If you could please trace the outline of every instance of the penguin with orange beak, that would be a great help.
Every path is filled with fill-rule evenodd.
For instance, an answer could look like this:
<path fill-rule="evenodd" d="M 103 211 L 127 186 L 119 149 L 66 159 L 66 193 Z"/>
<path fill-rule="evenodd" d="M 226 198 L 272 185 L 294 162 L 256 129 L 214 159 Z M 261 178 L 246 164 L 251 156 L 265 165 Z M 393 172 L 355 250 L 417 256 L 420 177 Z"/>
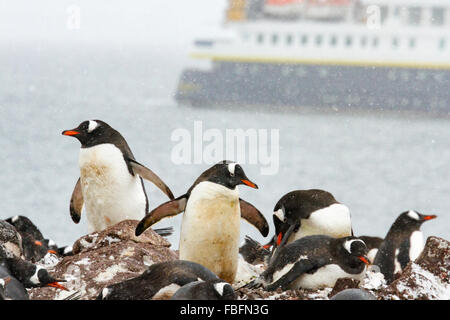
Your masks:
<path fill-rule="evenodd" d="M 352 278 L 360 281 L 364 276 L 369 262 L 366 256 L 367 252 L 367 248 L 365 244 L 362 240 L 352 236 L 339 238 L 336 238 L 325 235 L 310 235 L 296 240 L 277 249 L 277 254 L 273 256 L 267 269 L 256 279 L 244 286 L 248 288 L 254 288 L 262 286 L 268 291 L 273 291 L 280 287 L 282 290 L 303 288 L 306 289 L 315 289 L 327 287 L 333 287 L 339 278 Z"/>
<path fill-rule="evenodd" d="M 140 220 L 148 213 L 149 203 L 145 188 L 143 178 L 153 183 L 171 199 L 175 199 L 169 188 L 152 170 L 136 161 L 134 156 L 124 137 L 120 133 L 105 122 L 100 120 L 88 120 L 81 123 L 77 128 L 63 131 L 62 135 L 76 138 L 81 144 L 78 162 L 80 170 L 80 176 L 74 188 L 70 202 L 70 214 L 72 219 L 76 224 L 80 221 L 83 206 L 85 208 L 89 232 L 100 231 L 121 221 L 129 219 Z"/>
<path fill-rule="evenodd" d="M 436 218 L 436 215 L 427 215 L 421 214 L 413 210 L 402 212 L 391 226 L 386 236 L 377 251 L 373 264 L 379 266 L 381 272 L 384 276 L 387 283 L 391 283 L 394 279 L 395 275 L 403 270 L 410 261 L 414 261 L 420 254 L 424 247 L 424 240 L 422 232 L 420 230 L 421 225 L 425 222 Z"/>
<path fill-rule="evenodd" d="M 0 268 L 7 274 L 21 282 L 25 288 L 42 287 L 46 286 L 53 287 L 63 290 L 68 290 L 63 286 L 58 282 L 65 282 L 65 280 L 58 280 L 52 277 L 45 268 L 39 266 L 17 257 L 9 255 L 0 245 Z"/>
<path fill-rule="evenodd" d="M 240 219 L 244 218 L 258 229 L 264 237 L 268 234 L 269 226 L 265 218 L 257 208 L 240 198 L 238 186 L 243 185 L 256 189 L 257 185 L 248 178 L 239 164 L 229 161 L 221 161 L 201 174 L 185 194 L 171 201 L 164 203 L 150 212 L 145 218 L 141 220 L 136 229 L 136 235 L 140 235 L 144 230 L 164 218 L 178 214 L 184 211 L 180 233 L 179 254 L 179 259 L 197 262 L 215 273 L 223 280 L 232 283 L 237 273 L 239 250 L 240 226 Z"/>

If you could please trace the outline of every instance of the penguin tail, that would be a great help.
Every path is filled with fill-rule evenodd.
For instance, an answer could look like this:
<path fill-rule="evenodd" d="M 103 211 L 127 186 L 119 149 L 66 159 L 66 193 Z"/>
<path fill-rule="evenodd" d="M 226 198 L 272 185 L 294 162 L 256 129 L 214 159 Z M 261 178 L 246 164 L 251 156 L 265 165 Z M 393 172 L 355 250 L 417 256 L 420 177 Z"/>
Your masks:
<path fill-rule="evenodd" d="M 162 237 L 166 237 L 172 235 L 174 231 L 173 227 L 165 227 L 167 228 L 163 228 L 153 229 L 154 233 L 155 232 L 160 236 Z"/>
<path fill-rule="evenodd" d="M 261 288 L 259 287 L 263 286 L 264 281 L 260 278 L 255 279 L 241 287 L 241 288 L 252 289 Z"/>

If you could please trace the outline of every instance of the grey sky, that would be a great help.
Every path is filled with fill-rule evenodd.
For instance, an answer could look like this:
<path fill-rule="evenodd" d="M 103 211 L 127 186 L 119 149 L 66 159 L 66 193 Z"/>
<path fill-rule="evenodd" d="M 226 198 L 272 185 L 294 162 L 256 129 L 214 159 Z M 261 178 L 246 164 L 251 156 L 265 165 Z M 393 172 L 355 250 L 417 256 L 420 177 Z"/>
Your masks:
<path fill-rule="evenodd" d="M 77 43 L 87 44 L 92 43 L 156 43 L 163 46 L 168 46 L 184 44 L 189 41 L 202 30 L 223 20 L 225 8 L 227 4 L 227 0 L 135 0 L 131 1 L 119 0 L 15 0 L 0 0 L 0 42 L 31 42 L 35 41 Z M 80 30 L 68 30 L 67 23 L 70 13 L 67 9 L 72 6 L 80 7 Z"/>

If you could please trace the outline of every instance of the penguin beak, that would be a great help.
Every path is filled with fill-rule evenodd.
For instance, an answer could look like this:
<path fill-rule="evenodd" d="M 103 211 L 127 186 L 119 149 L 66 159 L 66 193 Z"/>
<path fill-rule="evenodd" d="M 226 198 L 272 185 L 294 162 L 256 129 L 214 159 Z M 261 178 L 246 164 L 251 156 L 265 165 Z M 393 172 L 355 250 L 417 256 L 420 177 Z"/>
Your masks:
<path fill-rule="evenodd" d="M 74 136 L 80 134 L 80 132 L 72 129 L 73 130 L 66 130 L 62 132 L 62 135 L 70 136 Z"/>
<path fill-rule="evenodd" d="M 253 188 L 258 189 L 258 186 L 249 180 L 243 179 L 242 178 L 241 182 L 246 185 Z"/>
<path fill-rule="evenodd" d="M 368 258 L 364 256 L 359 256 L 358 258 L 367 265 L 370 265 L 370 262 Z"/>
<path fill-rule="evenodd" d="M 424 221 L 434 219 L 438 216 L 434 215 L 425 215 L 423 218 L 423 220 L 426 220 Z"/>
<path fill-rule="evenodd" d="M 62 290 L 69 291 L 68 289 L 57 282 L 51 282 L 53 283 L 48 283 L 47 286 L 57 288 Z"/>
<path fill-rule="evenodd" d="M 283 236 L 282 232 L 280 232 L 277 237 L 277 241 L 276 242 L 277 246 L 279 246 L 282 240 Z"/>

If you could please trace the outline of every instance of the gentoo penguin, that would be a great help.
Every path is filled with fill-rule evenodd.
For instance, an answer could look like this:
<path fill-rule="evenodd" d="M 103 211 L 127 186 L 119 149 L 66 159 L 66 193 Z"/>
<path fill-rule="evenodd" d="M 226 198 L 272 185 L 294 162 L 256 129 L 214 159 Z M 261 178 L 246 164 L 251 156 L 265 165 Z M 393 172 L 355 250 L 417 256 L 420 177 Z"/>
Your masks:
<path fill-rule="evenodd" d="M 141 220 L 136 229 L 136 235 L 140 234 L 147 228 L 166 216 L 172 216 L 184 211 L 181 227 L 179 249 L 179 258 L 199 263 L 216 273 L 223 280 L 232 283 L 236 275 L 238 264 L 240 229 L 240 221 L 241 217 L 257 227 L 264 237 L 268 234 L 269 226 L 263 215 L 251 204 L 239 198 L 238 185 L 242 184 L 257 189 L 257 185 L 250 181 L 239 164 L 228 161 L 222 161 L 203 172 L 185 194 L 172 201 L 166 202 L 149 213 L 145 218 Z"/>
<path fill-rule="evenodd" d="M 48 271 L 44 268 L 17 257 L 9 257 L 7 253 L 0 246 L 0 266 L 6 270 L 8 270 L 9 274 L 18 280 L 27 288 L 38 287 L 42 287 L 46 286 L 53 287 L 64 290 L 68 290 L 58 282 L 65 282 L 65 280 L 58 280 L 49 275 Z"/>
<path fill-rule="evenodd" d="M 28 293 L 23 284 L 11 275 L 8 269 L 0 264 L 0 300 L 29 300 Z"/>
<path fill-rule="evenodd" d="M 383 241 L 383 239 L 379 237 L 369 236 L 359 236 L 358 238 L 364 241 L 368 250 L 367 257 L 368 257 L 370 262 L 373 263 L 376 255 L 378 251 L 378 249 Z"/>
<path fill-rule="evenodd" d="M 58 248 L 56 244 L 53 240 L 49 239 L 45 239 L 41 232 L 33 222 L 29 218 L 20 215 L 16 215 L 5 220 L 9 223 L 19 232 L 22 238 L 22 242 L 23 254 L 24 258 L 32 262 L 36 262 L 42 259 L 46 254 L 51 253 L 57 255 L 58 253 Z"/>
<path fill-rule="evenodd" d="M 423 215 L 413 210 L 409 210 L 400 214 L 391 227 L 379 248 L 373 264 L 378 266 L 383 274 L 387 284 L 391 283 L 394 279 L 395 274 L 402 271 L 410 261 L 414 261 L 419 256 L 423 249 L 424 245 L 423 233 L 419 230 L 423 222 L 436 218 L 436 215 Z"/>
<path fill-rule="evenodd" d="M 79 157 L 80 176 L 73 191 L 70 203 L 70 212 L 72 219 L 76 224 L 80 221 L 83 204 L 86 210 L 88 222 L 89 232 L 100 231 L 123 220 L 130 219 L 141 220 L 148 211 L 148 200 L 142 178 L 146 179 L 152 182 L 167 195 L 170 199 L 174 198 L 172 192 L 160 178 L 152 171 L 136 161 L 126 141 L 121 134 L 106 123 L 99 120 L 83 121 L 76 129 L 62 131 L 63 135 L 75 137 L 80 141 L 81 145 Z"/>
<path fill-rule="evenodd" d="M 216 274 L 199 264 L 190 261 L 178 260 L 164 262 L 153 264 L 139 276 L 128 280 L 105 287 L 100 293 L 96 300 L 146 300 L 154 298 L 169 298 L 181 287 L 192 282 L 202 280 L 202 281 L 217 280 L 223 281 L 218 278 Z"/>
<path fill-rule="evenodd" d="M 187 284 L 183 286 L 175 292 L 169 300 L 236 300 L 237 298 L 233 288 L 230 284 L 219 279 L 218 280 L 198 281 L 192 282 Z"/>
<path fill-rule="evenodd" d="M 351 289 L 346 289 L 342 291 L 341 291 L 330 298 L 330 300 L 377 300 L 377 299 L 370 291 L 362 289 L 354 288 L 349 288 Z"/>
<path fill-rule="evenodd" d="M 0 300 L 12 300 L 11 298 L 7 297 L 5 290 L 6 284 L 12 279 L 8 277 L 5 278 L 0 278 Z"/>
<path fill-rule="evenodd" d="M 267 269 L 255 280 L 254 280 L 244 287 L 253 288 L 263 285 L 266 290 L 271 291 L 281 288 L 284 290 L 301 288 L 314 289 L 325 287 L 333 287 L 338 278 L 347 278 L 361 279 L 364 275 L 366 270 L 366 266 L 369 262 L 366 256 L 367 249 L 363 241 L 355 237 L 350 237 L 336 238 L 325 235 L 312 235 L 301 238 L 277 249 L 278 253 L 271 261 Z"/>
<path fill-rule="evenodd" d="M 331 236 L 336 238 L 349 236 L 353 235 L 350 214 L 348 207 L 338 202 L 330 192 L 318 189 L 312 189 L 308 190 L 295 190 L 284 195 L 276 204 L 274 208 L 273 218 L 275 229 L 276 244 L 281 245 L 295 241 L 295 240 L 309 235 L 322 234 Z"/>

